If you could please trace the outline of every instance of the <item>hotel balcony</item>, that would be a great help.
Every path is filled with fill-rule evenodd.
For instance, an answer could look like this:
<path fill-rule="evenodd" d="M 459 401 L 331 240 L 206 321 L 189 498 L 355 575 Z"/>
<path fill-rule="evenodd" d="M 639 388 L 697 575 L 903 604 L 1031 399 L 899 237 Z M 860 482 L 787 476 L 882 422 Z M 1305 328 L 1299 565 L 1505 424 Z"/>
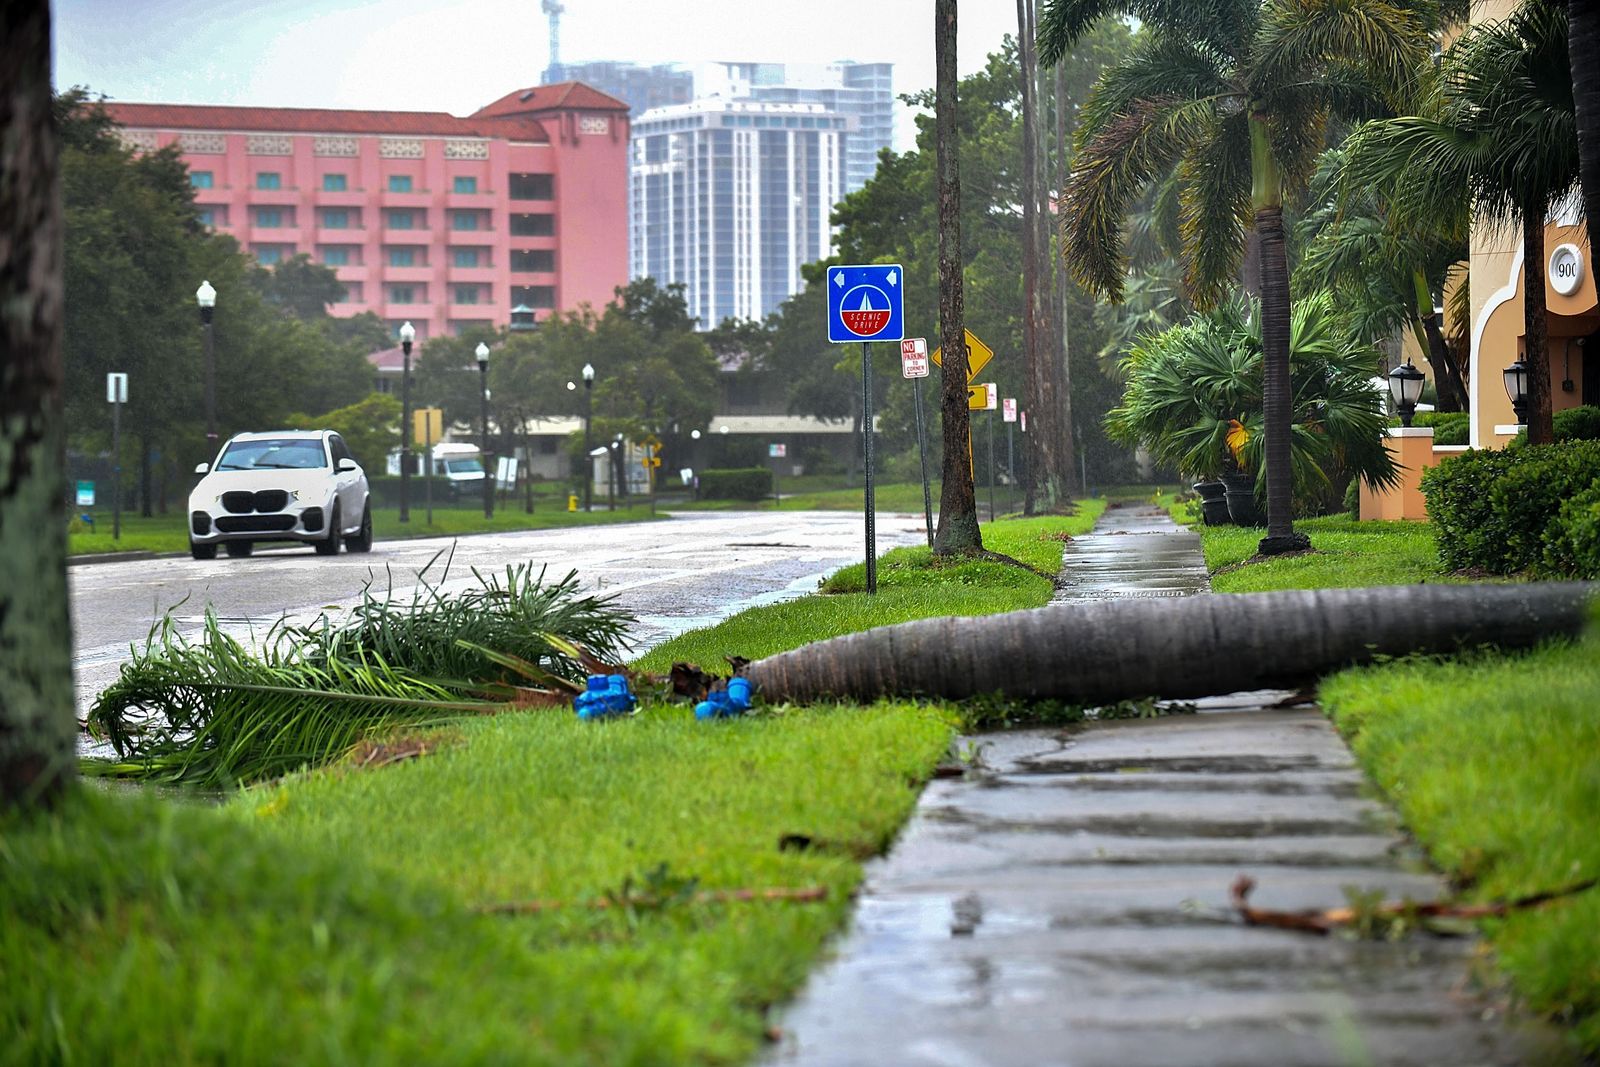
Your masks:
<path fill-rule="evenodd" d="M 449 266 L 446 271 L 446 278 L 449 283 L 469 284 L 474 283 L 498 284 L 503 279 L 503 272 L 496 268 L 487 266 L 469 267 L 461 267 Z"/>
<path fill-rule="evenodd" d="M 289 226 L 267 227 L 248 224 L 234 228 L 233 232 L 240 243 L 247 244 L 295 245 L 300 250 L 307 234 L 298 226 Z"/>
<path fill-rule="evenodd" d="M 434 281 L 436 272 L 434 267 L 426 265 L 400 266 L 391 265 L 384 265 L 374 272 L 374 276 L 385 283 L 416 284 L 426 284 Z"/>
<path fill-rule="evenodd" d="M 481 191 L 474 193 L 460 193 L 452 192 L 445 194 L 444 205 L 446 209 L 492 209 L 496 206 L 498 199 L 497 194 L 491 191 Z"/>
<path fill-rule="evenodd" d="M 390 191 L 380 188 L 377 201 L 385 208 L 406 209 L 427 209 L 435 206 L 436 196 L 431 191 L 423 190 L 403 193 Z"/>
<path fill-rule="evenodd" d="M 369 234 L 365 226 L 332 227 L 319 225 L 313 231 L 313 238 L 317 244 L 336 245 L 363 245 L 367 242 Z"/>

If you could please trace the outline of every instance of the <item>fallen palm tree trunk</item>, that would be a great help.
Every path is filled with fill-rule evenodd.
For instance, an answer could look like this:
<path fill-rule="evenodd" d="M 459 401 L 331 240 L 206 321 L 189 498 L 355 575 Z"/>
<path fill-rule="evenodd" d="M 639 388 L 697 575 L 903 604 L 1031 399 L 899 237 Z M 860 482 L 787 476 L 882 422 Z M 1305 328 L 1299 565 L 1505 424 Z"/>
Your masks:
<path fill-rule="evenodd" d="M 1581 632 L 1596 585 L 1581 583 L 1528 583 L 1509 585 L 1425 585 L 1108 601 L 1060 605 L 999 615 L 918 620 L 826 640 L 749 664 L 744 671 L 768 702 L 922 696 L 955 699 L 997 693 L 1019 699 L 1053 698 L 1092 706 L 1137 697 L 1183 698 L 1297 685 L 1345 666 L 1416 653 L 1449 653 L 1480 646 L 1515 648 Z"/>

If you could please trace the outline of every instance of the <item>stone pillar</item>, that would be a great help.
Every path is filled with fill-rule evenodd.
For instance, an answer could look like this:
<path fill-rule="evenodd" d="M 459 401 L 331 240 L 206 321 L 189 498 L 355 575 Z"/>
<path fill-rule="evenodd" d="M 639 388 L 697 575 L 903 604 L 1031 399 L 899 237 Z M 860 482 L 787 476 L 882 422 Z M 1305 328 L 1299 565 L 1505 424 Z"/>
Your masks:
<path fill-rule="evenodd" d="M 1385 431 L 1386 446 L 1400 469 L 1400 484 L 1394 488 L 1375 491 L 1364 482 L 1360 486 L 1360 520 L 1395 520 L 1406 519 L 1427 521 L 1425 501 L 1420 488 L 1422 471 L 1438 462 L 1433 450 L 1434 430 L 1430 427 L 1392 427 Z"/>

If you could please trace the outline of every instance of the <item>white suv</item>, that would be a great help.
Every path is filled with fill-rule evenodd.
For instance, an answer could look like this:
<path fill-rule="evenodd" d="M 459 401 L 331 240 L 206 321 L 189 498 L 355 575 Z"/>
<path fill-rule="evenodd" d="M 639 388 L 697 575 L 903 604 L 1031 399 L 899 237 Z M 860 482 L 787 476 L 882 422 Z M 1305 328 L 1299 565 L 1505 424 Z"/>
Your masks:
<path fill-rule="evenodd" d="M 335 555 L 342 543 L 352 552 L 369 552 L 373 539 L 369 486 L 365 474 L 338 433 L 326 430 L 300 431 L 237 434 L 224 445 L 213 467 L 202 462 L 195 471 L 203 476 L 189 497 L 191 553 L 195 559 L 215 559 L 219 543 L 233 556 L 249 556 L 256 541 L 309 541 L 320 555 Z"/>

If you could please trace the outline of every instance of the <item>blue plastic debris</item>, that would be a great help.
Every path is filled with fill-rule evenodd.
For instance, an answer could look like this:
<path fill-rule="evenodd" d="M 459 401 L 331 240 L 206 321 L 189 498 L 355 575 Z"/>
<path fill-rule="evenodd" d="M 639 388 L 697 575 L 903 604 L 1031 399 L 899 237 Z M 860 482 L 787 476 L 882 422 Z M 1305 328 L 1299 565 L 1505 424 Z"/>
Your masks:
<path fill-rule="evenodd" d="M 707 699 L 696 706 L 696 717 L 701 720 L 739 716 L 750 709 L 752 701 L 752 684 L 747 678 L 735 677 L 729 680 L 726 690 L 718 690 L 710 692 Z"/>
<path fill-rule="evenodd" d="M 626 675 L 616 674 L 612 675 L 592 675 L 588 678 L 586 691 L 577 695 L 574 701 L 578 717 L 582 719 L 595 719 L 624 714 L 633 710 L 637 703 L 637 698 L 630 692 Z"/>

